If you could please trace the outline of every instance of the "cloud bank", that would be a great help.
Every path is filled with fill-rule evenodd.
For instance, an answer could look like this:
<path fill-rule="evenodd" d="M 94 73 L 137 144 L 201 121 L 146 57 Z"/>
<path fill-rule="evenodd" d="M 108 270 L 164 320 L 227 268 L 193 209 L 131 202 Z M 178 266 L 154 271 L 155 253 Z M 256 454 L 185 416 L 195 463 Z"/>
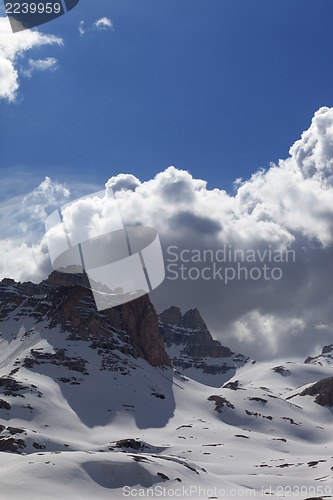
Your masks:
<path fill-rule="evenodd" d="M 198 307 L 215 336 L 235 350 L 259 359 L 283 356 L 306 356 L 326 343 L 332 342 L 333 324 L 332 298 L 333 250 L 333 109 L 324 107 L 317 111 L 309 128 L 291 148 L 289 157 L 253 174 L 249 180 L 237 181 L 235 195 L 220 189 L 209 189 L 204 180 L 194 178 L 189 172 L 170 167 L 144 183 L 131 174 L 121 174 L 111 177 L 106 184 L 105 199 L 88 197 L 73 204 L 66 214 L 66 226 L 74 232 L 80 229 L 80 238 L 89 238 L 108 228 L 114 214 L 108 208 L 108 191 L 112 188 L 124 223 L 150 225 L 158 230 L 164 249 L 167 265 L 176 258 L 167 250 L 171 247 L 178 256 L 184 251 L 185 264 L 179 259 L 174 270 L 181 265 L 197 267 L 201 272 L 205 266 L 212 270 L 213 261 L 200 262 L 198 257 L 208 250 L 220 259 L 215 264 L 222 267 L 226 264 L 220 260 L 222 249 L 234 249 L 265 257 L 262 261 L 240 263 L 249 269 L 264 264 L 281 268 L 282 276 L 277 279 L 266 279 L 262 276 L 246 279 L 244 269 L 240 277 L 227 282 L 219 278 L 182 279 L 169 272 L 163 284 L 151 294 L 158 310 L 175 304 L 183 308 Z M 0 254 L 12 252 L 11 264 L 2 266 L 0 274 L 35 279 L 47 270 L 45 247 L 40 233 L 40 241 L 21 239 L 16 267 L 13 259 L 15 245 L 12 234 L 0 244 Z M 42 220 L 47 210 L 43 205 L 50 206 L 70 197 L 67 188 L 48 180 L 25 199 L 30 222 L 26 222 L 26 233 L 34 220 Z M 284 255 L 285 251 L 293 252 L 294 259 L 271 262 L 269 251 L 274 255 Z M 23 253 L 35 258 L 36 266 L 31 266 Z M 38 235 L 36 227 L 32 234 Z M 12 210 L 12 219 L 17 217 Z M 197 260 L 190 260 L 194 254 Z"/>
<path fill-rule="evenodd" d="M 19 79 L 19 69 L 18 62 L 24 56 L 26 52 L 34 48 L 46 45 L 63 45 L 63 40 L 52 35 L 39 33 L 38 31 L 27 30 L 14 34 L 12 33 L 9 22 L 7 17 L 0 17 L 0 99 L 10 102 L 15 101 L 20 84 Z M 30 64 L 30 69 L 46 69 L 51 69 L 52 64 L 46 68 L 45 61 L 51 62 L 44 59 L 44 63 L 35 61 Z"/>

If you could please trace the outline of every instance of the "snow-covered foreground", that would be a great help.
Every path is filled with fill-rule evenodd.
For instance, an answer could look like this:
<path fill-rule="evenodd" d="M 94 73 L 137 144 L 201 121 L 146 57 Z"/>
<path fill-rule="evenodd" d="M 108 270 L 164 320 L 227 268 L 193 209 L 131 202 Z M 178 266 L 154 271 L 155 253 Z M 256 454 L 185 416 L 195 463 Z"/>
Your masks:
<path fill-rule="evenodd" d="M 0 366 L 1 409 L 0 416 L 2 450 L 12 445 L 18 453 L 0 452 L 0 499 L 113 499 L 141 497 L 216 498 L 333 498 L 332 464 L 333 437 L 332 410 L 315 404 L 313 396 L 300 396 L 301 389 L 332 374 L 332 365 L 293 363 L 247 363 L 221 388 L 204 385 L 189 379 L 169 368 L 154 368 L 143 359 L 130 357 L 118 351 L 119 361 L 126 370 L 103 369 L 100 352 L 84 340 L 71 340 L 57 328 L 49 329 L 48 324 L 24 319 L 1 323 Z"/>

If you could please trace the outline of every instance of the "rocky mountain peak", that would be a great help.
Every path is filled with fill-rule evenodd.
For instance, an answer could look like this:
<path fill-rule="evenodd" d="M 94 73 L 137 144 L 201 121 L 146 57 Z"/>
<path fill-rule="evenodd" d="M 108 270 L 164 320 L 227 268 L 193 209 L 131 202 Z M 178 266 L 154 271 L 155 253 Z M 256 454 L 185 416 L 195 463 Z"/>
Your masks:
<path fill-rule="evenodd" d="M 321 354 L 311 357 L 310 355 L 304 362 L 307 364 L 316 364 L 322 366 L 333 366 L 333 344 L 329 344 L 331 345 L 327 345 L 322 348 Z"/>
<path fill-rule="evenodd" d="M 74 268 L 72 272 L 62 272 L 54 271 L 49 275 L 47 279 L 42 282 L 44 284 L 51 287 L 55 288 L 63 286 L 68 287 L 68 286 L 79 285 L 89 288 L 90 286 L 87 274 L 81 269 L 77 267 L 76 272 Z"/>
<path fill-rule="evenodd" d="M 86 273 L 71 273 L 53 272 L 48 278 L 38 285 L 31 283 L 16 283 L 11 280 L 3 280 L 0 284 L 0 296 L 2 300 L 0 319 L 5 320 L 10 312 L 17 319 L 24 316 L 34 318 L 36 322 L 46 322 L 50 329 L 60 327 L 61 331 L 68 334 L 68 339 L 90 341 L 95 348 L 102 347 L 109 352 L 109 357 L 117 357 L 116 350 L 135 357 L 141 357 L 154 366 L 161 366 L 170 365 L 170 359 L 164 348 L 164 343 L 159 331 L 158 316 L 147 294 L 130 302 L 101 312 L 97 311 Z"/>
<path fill-rule="evenodd" d="M 249 359 L 240 354 L 236 355 L 229 348 L 224 346 L 218 341 L 213 338 L 199 312 L 196 308 L 191 309 L 182 316 L 180 309 L 174 306 L 167 309 L 159 315 L 160 325 L 160 331 L 164 339 L 166 349 L 170 356 L 174 367 L 198 381 L 203 381 L 209 385 L 220 386 L 233 375 L 237 368 L 245 364 Z"/>
<path fill-rule="evenodd" d="M 331 345 L 324 346 L 322 349 L 322 353 L 320 354 L 324 354 L 331 353 L 333 350 L 333 344 L 329 344 Z"/>
<path fill-rule="evenodd" d="M 203 329 L 207 329 L 207 325 L 206 324 L 203 320 L 198 310 L 199 309 L 193 308 L 186 312 L 182 317 L 181 322 L 181 326 L 194 330 Z"/>
<path fill-rule="evenodd" d="M 167 323 L 173 325 L 179 325 L 181 322 L 182 316 L 180 308 L 179 308 L 175 306 L 172 306 L 162 312 L 159 316 L 161 320 L 165 323 Z"/>
<path fill-rule="evenodd" d="M 180 308 L 175 306 L 171 306 L 159 315 L 160 319 L 162 322 L 170 325 L 174 325 L 193 330 L 198 330 L 207 329 L 207 327 L 198 310 L 199 309 L 193 308 L 189 310 L 182 315 Z"/>

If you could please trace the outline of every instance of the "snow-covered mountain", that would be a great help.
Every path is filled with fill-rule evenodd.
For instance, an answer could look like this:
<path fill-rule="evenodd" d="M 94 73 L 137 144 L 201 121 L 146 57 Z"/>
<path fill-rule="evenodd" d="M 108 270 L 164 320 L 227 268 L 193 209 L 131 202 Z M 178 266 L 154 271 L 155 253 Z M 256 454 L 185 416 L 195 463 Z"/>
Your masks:
<path fill-rule="evenodd" d="M 183 314 L 174 306 L 158 316 L 147 295 L 101 313 L 96 311 L 92 295 L 84 276 L 54 273 L 39 285 L 3 280 L 0 285 L 0 499 L 114 499 L 135 496 L 194 498 L 285 497 L 302 499 L 332 498 L 333 362 L 327 345 L 322 354 L 303 363 L 283 362 L 256 363 L 241 355 L 236 355 L 212 338 L 198 311 L 194 309 Z"/>

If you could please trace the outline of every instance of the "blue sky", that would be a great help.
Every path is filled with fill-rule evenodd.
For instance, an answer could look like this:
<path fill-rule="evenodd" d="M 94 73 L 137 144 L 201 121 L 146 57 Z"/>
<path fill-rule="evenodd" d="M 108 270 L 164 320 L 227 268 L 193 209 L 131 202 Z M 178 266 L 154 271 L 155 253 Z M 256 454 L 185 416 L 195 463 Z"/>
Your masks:
<path fill-rule="evenodd" d="M 332 78 L 333 67 L 332 63 L 333 32 L 331 25 L 333 6 L 330 0 L 313 1 L 303 0 L 208 0 L 97 0 L 83 0 L 71 13 L 39 28 L 43 32 L 63 38 L 64 46 L 47 46 L 32 49 L 18 62 L 23 69 L 28 57 L 38 58 L 53 57 L 58 60 L 58 69 L 54 71 L 36 72 L 32 78 L 21 77 L 17 101 L 13 103 L 0 102 L 0 119 L 1 135 L 0 168 L 6 178 L 12 172 L 25 172 L 27 184 L 34 179 L 43 180 L 46 174 L 62 182 L 73 179 L 102 186 L 110 176 L 129 171 L 144 181 L 170 165 L 188 170 L 196 177 L 207 179 L 209 187 L 232 189 L 232 181 L 238 177 L 248 177 L 260 167 L 268 167 L 270 162 L 287 157 L 291 145 L 309 125 L 314 112 L 321 106 L 333 106 Z M 114 30 L 97 31 L 89 28 L 95 20 L 104 16 L 112 19 Z M 87 32 L 81 37 L 77 28 L 83 19 Z"/>

